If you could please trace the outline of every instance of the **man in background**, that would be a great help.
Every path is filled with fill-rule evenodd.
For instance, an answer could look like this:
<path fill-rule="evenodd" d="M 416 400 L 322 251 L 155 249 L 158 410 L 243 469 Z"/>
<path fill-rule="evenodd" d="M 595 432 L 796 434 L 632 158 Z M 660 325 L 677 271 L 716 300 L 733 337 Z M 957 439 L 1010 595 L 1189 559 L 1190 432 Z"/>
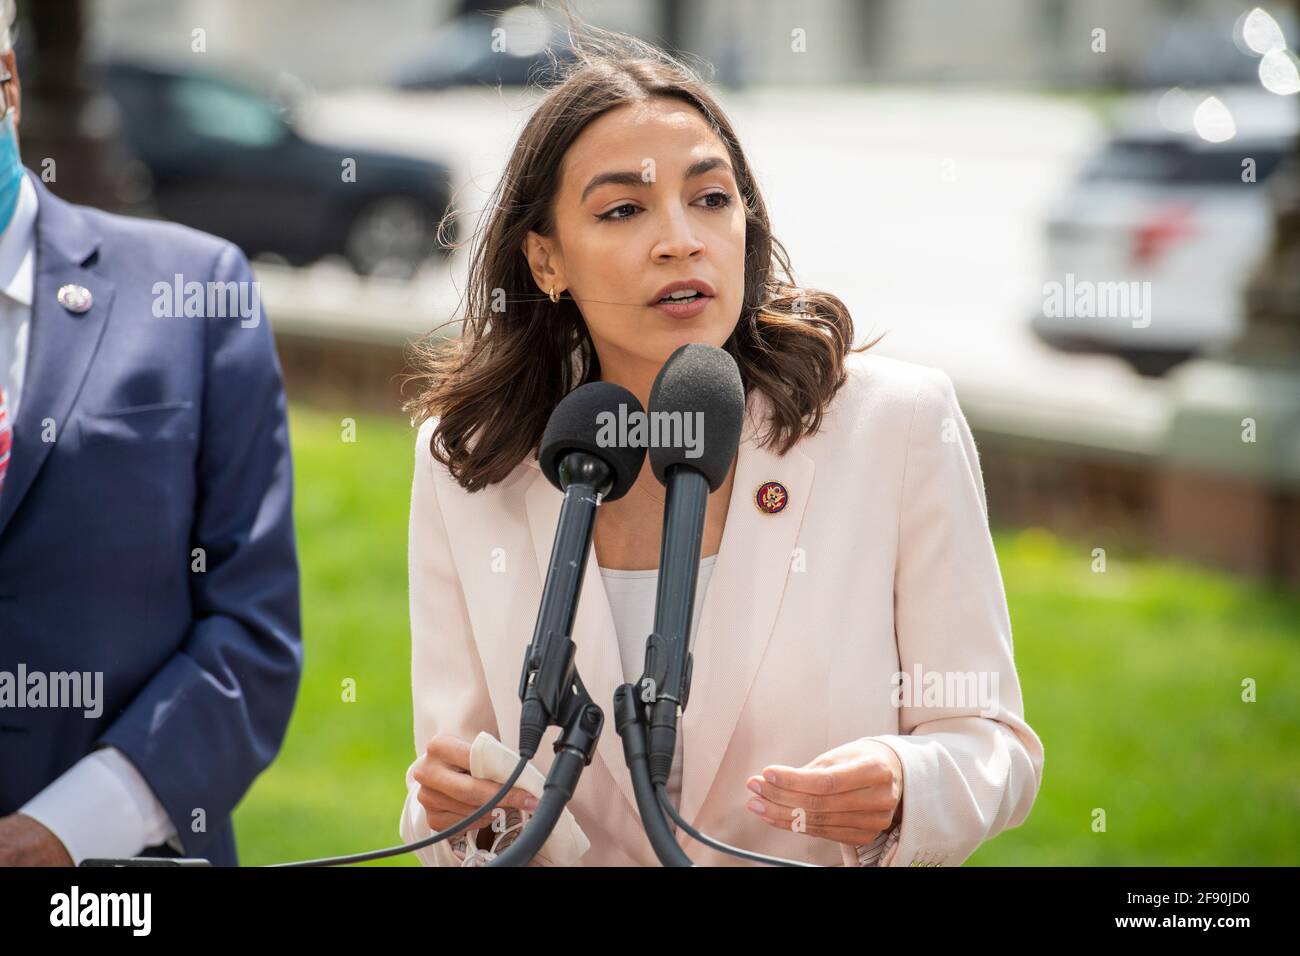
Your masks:
<path fill-rule="evenodd" d="M 280 366 L 247 260 L 231 243 L 176 225 L 123 218 L 59 200 L 19 160 L 20 85 L 11 40 L 13 0 L 0 1 L 0 83 L 4 113 L 0 128 L 0 865 L 70 865 L 92 858 L 150 855 L 203 857 L 222 866 L 238 862 L 230 812 L 278 750 L 286 730 L 301 673 L 299 586 L 292 522 L 290 450 Z"/>

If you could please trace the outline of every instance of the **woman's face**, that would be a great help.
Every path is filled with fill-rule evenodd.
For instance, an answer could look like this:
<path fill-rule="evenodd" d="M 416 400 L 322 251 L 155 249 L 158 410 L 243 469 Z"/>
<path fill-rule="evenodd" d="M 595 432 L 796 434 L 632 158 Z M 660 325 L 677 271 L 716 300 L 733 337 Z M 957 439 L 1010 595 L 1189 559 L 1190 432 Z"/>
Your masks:
<path fill-rule="evenodd" d="M 599 356 L 603 376 L 642 393 L 669 355 L 686 342 L 723 346 L 738 322 L 743 295 L 746 221 L 726 148 L 695 109 L 679 101 L 658 96 L 643 104 L 623 106 L 601 116 L 584 130 L 565 154 L 554 208 L 555 234 L 547 238 L 530 231 L 524 249 L 541 290 L 567 291 L 578 305 Z M 712 293 L 694 315 L 680 316 L 655 306 L 665 285 L 681 280 L 703 283 Z"/>

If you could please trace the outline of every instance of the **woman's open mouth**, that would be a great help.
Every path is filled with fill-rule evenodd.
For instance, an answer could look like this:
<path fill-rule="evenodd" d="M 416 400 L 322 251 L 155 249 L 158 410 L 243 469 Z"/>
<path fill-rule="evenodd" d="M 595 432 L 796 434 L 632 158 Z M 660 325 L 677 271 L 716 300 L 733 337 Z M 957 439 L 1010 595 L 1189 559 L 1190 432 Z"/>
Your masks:
<path fill-rule="evenodd" d="M 711 296 L 696 292 L 689 296 L 681 297 L 668 296 L 654 304 L 655 308 L 666 314 L 676 318 L 689 318 L 700 314 L 711 300 Z"/>

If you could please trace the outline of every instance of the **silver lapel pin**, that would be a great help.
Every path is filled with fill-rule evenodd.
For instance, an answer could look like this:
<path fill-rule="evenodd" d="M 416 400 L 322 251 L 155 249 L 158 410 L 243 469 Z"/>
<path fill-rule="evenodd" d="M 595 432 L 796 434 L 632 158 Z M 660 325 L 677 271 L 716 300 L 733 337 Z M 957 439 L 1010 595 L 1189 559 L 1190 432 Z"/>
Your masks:
<path fill-rule="evenodd" d="M 74 284 L 66 284 L 59 288 L 57 295 L 58 302 L 70 312 L 79 314 L 87 312 L 93 304 L 93 296 L 87 288 Z"/>

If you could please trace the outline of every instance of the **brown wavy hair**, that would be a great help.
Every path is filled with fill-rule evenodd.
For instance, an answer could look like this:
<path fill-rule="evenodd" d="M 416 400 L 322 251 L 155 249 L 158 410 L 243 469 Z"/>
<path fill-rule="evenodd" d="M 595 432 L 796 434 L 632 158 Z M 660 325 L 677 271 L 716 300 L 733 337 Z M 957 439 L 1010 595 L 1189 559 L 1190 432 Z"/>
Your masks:
<path fill-rule="evenodd" d="M 464 325 L 459 337 L 449 339 L 435 332 L 413 346 L 406 384 L 415 383 L 419 392 L 403 405 L 415 426 L 436 415 L 429 451 L 471 493 L 506 478 L 525 457 L 535 453 L 552 410 L 570 390 L 600 378 L 599 359 L 577 304 L 564 294 L 555 305 L 537 289 L 522 248 L 528 231 L 552 235 L 552 210 L 562 158 L 584 128 L 607 111 L 654 97 L 671 97 L 694 107 L 711 127 L 729 153 L 746 218 L 744 295 L 738 323 L 723 346 L 737 362 L 747 399 L 752 389 L 761 390 L 771 409 L 762 441 L 784 454 L 804 436 L 818 431 L 826 408 L 846 379 L 845 355 L 873 347 L 880 337 L 855 349 L 853 323 L 845 303 L 829 293 L 796 286 L 785 249 L 772 233 L 766 208 L 735 131 L 697 73 L 682 60 L 633 37 L 576 24 L 569 15 L 569 40 L 576 56 L 564 65 L 551 58 L 557 80 L 545 93 L 524 128 L 490 202 L 488 215 L 471 254 Z"/>

